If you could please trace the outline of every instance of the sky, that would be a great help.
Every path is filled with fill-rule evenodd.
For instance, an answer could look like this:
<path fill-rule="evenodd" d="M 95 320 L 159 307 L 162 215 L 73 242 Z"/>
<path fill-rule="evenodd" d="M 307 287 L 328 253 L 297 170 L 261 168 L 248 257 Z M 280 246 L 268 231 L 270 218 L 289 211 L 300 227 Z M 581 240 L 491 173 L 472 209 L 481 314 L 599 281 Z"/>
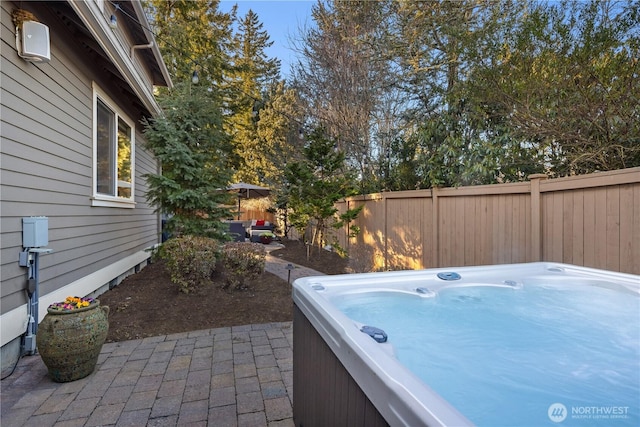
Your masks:
<path fill-rule="evenodd" d="M 256 13 L 265 30 L 269 35 L 273 45 L 265 50 L 269 57 L 275 57 L 281 60 L 281 75 L 286 78 L 289 74 L 290 65 L 295 61 L 295 53 L 290 48 L 290 43 L 289 39 L 297 34 L 299 29 L 312 23 L 311 14 L 311 8 L 317 2 L 314 0 L 221 0 L 219 8 L 222 12 L 230 11 L 234 4 L 238 4 L 238 18 L 244 17 L 250 8 Z"/>

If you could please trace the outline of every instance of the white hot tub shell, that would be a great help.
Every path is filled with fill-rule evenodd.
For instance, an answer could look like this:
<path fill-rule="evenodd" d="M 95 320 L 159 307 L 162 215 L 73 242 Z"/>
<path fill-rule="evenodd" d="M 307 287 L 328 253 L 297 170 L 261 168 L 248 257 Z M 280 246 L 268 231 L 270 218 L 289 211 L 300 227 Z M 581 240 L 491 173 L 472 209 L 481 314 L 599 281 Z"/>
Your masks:
<path fill-rule="evenodd" d="M 482 286 L 519 287 L 533 281 L 564 283 L 570 281 L 573 286 L 598 286 L 640 295 L 640 276 L 593 269 L 564 264 L 541 262 L 535 263 L 344 275 L 307 277 L 296 280 L 293 285 L 294 315 L 294 419 L 296 426 L 306 427 L 331 425 L 366 426 L 386 425 L 397 426 L 457 426 L 474 425 L 464 415 L 413 374 L 396 359 L 391 350 L 360 331 L 360 326 L 337 309 L 332 301 L 344 295 L 353 295 L 359 292 L 404 292 L 429 297 L 429 293 L 450 286 Z"/>

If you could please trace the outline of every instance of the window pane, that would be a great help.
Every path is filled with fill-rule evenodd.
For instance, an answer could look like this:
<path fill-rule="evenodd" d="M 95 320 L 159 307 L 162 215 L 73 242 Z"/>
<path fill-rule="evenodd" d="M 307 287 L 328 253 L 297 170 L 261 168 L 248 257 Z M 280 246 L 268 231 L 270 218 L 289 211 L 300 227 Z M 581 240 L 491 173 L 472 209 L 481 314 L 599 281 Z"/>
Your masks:
<path fill-rule="evenodd" d="M 123 120 L 119 119 L 118 122 L 118 168 L 117 172 L 118 180 L 118 197 L 131 198 L 131 188 L 132 184 L 131 173 L 131 129 Z"/>
<path fill-rule="evenodd" d="M 115 181 L 114 177 L 115 167 L 115 152 L 112 141 L 116 141 L 114 133 L 115 129 L 114 123 L 115 117 L 114 113 L 102 102 L 98 99 L 97 104 L 97 157 L 96 161 L 97 165 L 97 192 L 102 194 L 115 195 Z"/>

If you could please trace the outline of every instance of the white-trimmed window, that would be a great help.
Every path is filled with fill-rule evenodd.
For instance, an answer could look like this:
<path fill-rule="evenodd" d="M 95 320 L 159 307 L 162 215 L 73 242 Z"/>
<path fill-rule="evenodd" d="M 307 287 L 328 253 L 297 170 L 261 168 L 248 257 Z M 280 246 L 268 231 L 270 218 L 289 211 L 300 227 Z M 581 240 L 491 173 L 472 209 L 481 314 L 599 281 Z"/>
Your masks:
<path fill-rule="evenodd" d="M 93 195 L 92 206 L 134 207 L 134 195 L 135 125 L 99 87 L 93 83 Z"/>

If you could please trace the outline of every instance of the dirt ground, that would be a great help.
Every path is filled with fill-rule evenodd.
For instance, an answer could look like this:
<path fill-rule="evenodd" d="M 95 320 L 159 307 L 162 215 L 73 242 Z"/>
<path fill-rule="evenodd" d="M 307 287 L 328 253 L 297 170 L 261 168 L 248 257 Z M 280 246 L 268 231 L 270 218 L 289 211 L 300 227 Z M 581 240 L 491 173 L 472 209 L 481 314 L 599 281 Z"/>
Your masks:
<path fill-rule="evenodd" d="M 212 285 L 197 293 L 185 294 L 178 292 L 178 287 L 171 282 L 163 262 L 157 261 L 147 266 L 138 273 L 128 277 L 117 286 L 98 297 L 102 304 L 110 307 L 108 342 L 120 341 L 211 328 L 261 323 L 288 321 L 292 320 L 292 308 L 291 289 L 287 281 L 267 272 L 250 282 L 247 290 L 228 291 L 222 289 L 222 278 L 218 273 L 214 276 Z M 348 261 L 335 253 L 313 248 L 307 261 L 307 247 L 299 241 L 283 241 L 284 248 L 273 251 L 272 255 L 297 264 L 306 266 L 326 274 L 340 274 L 346 272 Z"/>

